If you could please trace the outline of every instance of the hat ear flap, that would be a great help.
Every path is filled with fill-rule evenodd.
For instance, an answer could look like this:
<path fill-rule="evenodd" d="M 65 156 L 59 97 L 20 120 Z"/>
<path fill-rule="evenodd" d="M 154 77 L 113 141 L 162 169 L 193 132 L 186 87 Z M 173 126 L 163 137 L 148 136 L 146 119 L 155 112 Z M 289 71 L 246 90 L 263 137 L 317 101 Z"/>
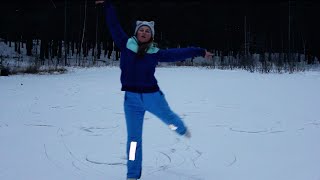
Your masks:
<path fill-rule="evenodd" d="M 136 21 L 136 26 L 138 26 L 144 22 L 142 21 L 138 21 L 140 20 Z"/>

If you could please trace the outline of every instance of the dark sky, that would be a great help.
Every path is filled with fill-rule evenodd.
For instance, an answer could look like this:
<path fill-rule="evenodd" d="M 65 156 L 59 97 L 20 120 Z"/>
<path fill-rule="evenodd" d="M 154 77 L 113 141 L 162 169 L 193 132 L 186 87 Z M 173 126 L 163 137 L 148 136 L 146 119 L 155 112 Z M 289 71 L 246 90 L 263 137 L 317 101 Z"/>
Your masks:
<path fill-rule="evenodd" d="M 244 38 L 244 23 L 246 18 L 248 32 L 253 45 L 258 50 L 267 50 L 282 51 L 287 48 L 288 44 L 289 1 L 263 0 L 252 1 L 238 0 L 214 0 L 210 1 L 202 0 L 177 0 L 173 1 L 165 0 L 160 1 L 152 0 L 133 0 L 129 1 L 125 0 L 112 0 L 115 6 L 121 23 L 123 27 L 128 34 L 132 34 L 134 27 L 134 22 L 138 19 L 156 21 L 156 41 L 165 40 L 183 45 L 189 45 L 202 46 L 213 49 L 230 50 L 239 50 L 243 46 Z M 19 0 L 17 1 L 1 1 L 0 6 L 0 22 L 1 26 L 0 33 L 1 36 L 14 32 L 16 33 L 31 34 L 40 38 L 45 37 L 62 38 L 64 30 L 64 0 Z M 295 1 L 290 1 L 291 7 L 291 22 L 292 44 L 291 46 L 301 51 L 304 41 L 311 52 L 318 53 L 320 38 L 319 20 L 320 4 L 317 0 L 307 1 L 297 0 Z M 83 26 L 84 10 L 84 1 L 72 1 L 68 0 L 68 23 L 67 27 L 69 36 L 75 38 Z M 96 8 L 93 1 L 88 0 L 88 9 L 87 20 L 88 36 L 94 36 L 95 32 L 96 12 L 100 13 L 101 24 L 104 24 L 102 14 L 102 10 Z M 106 27 L 101 27 L 101 33 L 107 33 Z"/>

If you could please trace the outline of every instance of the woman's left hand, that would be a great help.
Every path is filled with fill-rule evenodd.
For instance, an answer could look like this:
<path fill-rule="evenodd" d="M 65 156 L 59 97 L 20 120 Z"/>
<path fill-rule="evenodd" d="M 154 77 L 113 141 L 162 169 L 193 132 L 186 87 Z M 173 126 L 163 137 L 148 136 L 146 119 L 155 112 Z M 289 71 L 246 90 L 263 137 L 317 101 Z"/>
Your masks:
<path fill-rule="evenodd" d="M 101 4 L 104 3 L 104 0 L 96 0 L 95 2 L 96 6 L 97 4 Z"/>
<path fill-rule="evenodd" d="M 210 60 L 212 59 L 213 53 L 206 51 L 205 52 L 205 57 L 204 55 L 205 59 Z"/>

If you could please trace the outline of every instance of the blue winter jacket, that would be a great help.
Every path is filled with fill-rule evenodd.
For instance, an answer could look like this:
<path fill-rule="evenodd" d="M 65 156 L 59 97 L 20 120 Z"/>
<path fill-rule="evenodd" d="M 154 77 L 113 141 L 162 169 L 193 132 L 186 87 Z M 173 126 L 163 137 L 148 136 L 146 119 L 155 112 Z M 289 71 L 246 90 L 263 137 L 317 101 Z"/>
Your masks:
<path fill-rule="evenodd" d="M 129 37 L 123 30 L 117 18 L 116 13 L 113 7 L 108 0 L 105 1 L 106 13 L 106 20 L 109 30 L 114 41 L 116 45 L 121 51 L 121 55 L 120 60 L 122 91 L 127 91 L 139 93 L 149 93 L 159 91 L 159 87 L 156 79 L 154 75 L 156 66 L 157 66 L 158 62 L 168 62 L 181 61 L 190 58 L 205 55 L 205 49 L 199 48 L 177 48 L 171 49 L 161 50 L 153 46 L 149 48 L 146 54 L 142 57 L 138 57 L 137 53 L 138 47 L 137 39 L 134 37 Z"/>

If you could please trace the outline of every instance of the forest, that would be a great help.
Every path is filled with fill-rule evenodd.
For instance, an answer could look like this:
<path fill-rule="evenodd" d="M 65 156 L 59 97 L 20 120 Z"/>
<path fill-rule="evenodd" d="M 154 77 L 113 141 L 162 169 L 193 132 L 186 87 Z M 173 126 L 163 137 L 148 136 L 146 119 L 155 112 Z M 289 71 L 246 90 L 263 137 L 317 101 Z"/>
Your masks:
<path fill-rule="evenodd" d="M 305 70 L 301 64 L 312 65 L 318 62 L 319 53 L 320 31 L 319 25 L 316 21 L 317 13 L 320 9 L 319 3 L 315 1 L 221 1 L 131 1 L 114 0 L 113 3 L 117 11 L 119 20 L 123 28 L 130 36 L 133 32 L 136 20 L 152 20 L 156 22 L 155 40 L 160 48 L 199 46 L 215 53 L 215 56 L 223 67 L 237 67 L 252 70 L 259 69 L 268 72 L 275 67 L 292 71 L 299 69 Z M 58 66 L 66 66 L 75 65 L 80 66 L 95 65 L 97 61 L 105 62 L 109 59 L 119 60 L 120 53 L 113 43 L 105 23 L 104 10 L 103 5 L 96 5 L 94 1 L 79 1 L 59 0 L 33 1 L 1 2 L 0 35 L 1 40 L 8 48 L 13 47 L 18 57 L 23 57 L 23 53 L 30 57 L 31 61 L 38 66 L 44 65 L 49 62 Z M 4 54 L 0 54 L 2 66 L 6 66 L 5 62 L 17 59 Z M 190 65 L 190 63 L 183 62 L 177 64 Z M 258 64 L 262 66 L 258 68 L 254 68 Z"/>

